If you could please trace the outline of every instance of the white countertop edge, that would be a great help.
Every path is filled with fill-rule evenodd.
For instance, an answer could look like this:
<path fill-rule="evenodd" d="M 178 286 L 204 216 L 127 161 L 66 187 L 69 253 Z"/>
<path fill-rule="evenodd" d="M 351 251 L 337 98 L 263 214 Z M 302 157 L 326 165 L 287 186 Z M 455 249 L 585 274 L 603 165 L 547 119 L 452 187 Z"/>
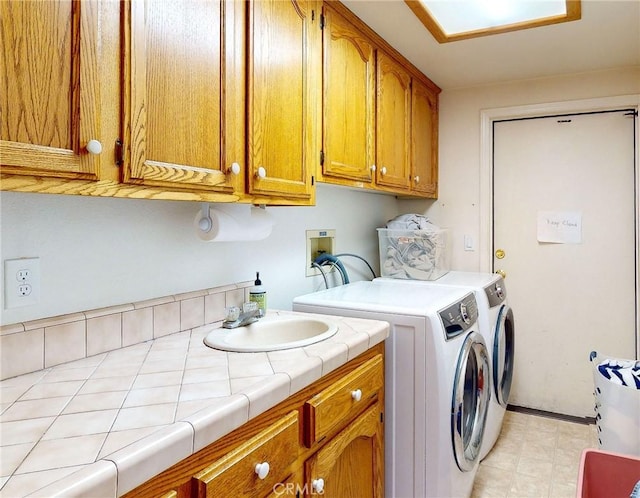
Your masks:
<path fill-rule="evenodd" d="M 63 498 L 111 497 L 116 496 L 117 490 L 117 470 L 116 466 L 113 462 L 105 460 L 99 460 L 39 490 L 28 495 L 28 497 L 54 498 L 58 497 Z"/>

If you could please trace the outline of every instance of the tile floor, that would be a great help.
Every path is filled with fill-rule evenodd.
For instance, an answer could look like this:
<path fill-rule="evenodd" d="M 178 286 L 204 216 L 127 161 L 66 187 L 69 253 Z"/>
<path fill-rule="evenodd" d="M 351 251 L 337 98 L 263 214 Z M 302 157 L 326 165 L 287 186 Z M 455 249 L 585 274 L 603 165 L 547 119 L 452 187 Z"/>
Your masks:
<path fill-rule="evenodd" d="M 471 498 L 528 498 L 575 498 L 580 459 L 583 448 L 597 448 L 596 427 L 547 417 L 507 411 L 500 436 L 493 449 L 481 463 L 476 478 Z"/>

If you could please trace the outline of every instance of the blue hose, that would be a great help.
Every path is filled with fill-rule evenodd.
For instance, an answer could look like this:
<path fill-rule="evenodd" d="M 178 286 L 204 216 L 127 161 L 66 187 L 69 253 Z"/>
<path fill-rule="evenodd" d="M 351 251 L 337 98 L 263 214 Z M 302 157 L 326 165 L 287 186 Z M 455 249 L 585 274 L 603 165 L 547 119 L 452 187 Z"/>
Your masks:
<path fill-rule="evenodd" d="M 344 284 L 348 284 L 349 280 L 347 272 L 343 265 L 339 259 L 333 255 L 326 253 L 322 253 L 313 261 L 320 265 L 326 264 L 328 263 L 336 266 L 341 274 L 342 278 Z"/>

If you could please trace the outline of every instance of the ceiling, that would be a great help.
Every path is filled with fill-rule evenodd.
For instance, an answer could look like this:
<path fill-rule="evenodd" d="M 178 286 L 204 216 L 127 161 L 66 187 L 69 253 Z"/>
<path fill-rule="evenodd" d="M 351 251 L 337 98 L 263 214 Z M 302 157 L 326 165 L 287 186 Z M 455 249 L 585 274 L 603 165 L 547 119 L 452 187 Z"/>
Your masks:
<path fill-rule="evenodd" d="M 575 21 L 489 36 L 439 44 L 415 16 L 403 0 L 342 0 L 343 3 L 440 87 L 444 90 L 503 82 L 640 65 L 640 0 L 582 0 L 582 19 Z"/>

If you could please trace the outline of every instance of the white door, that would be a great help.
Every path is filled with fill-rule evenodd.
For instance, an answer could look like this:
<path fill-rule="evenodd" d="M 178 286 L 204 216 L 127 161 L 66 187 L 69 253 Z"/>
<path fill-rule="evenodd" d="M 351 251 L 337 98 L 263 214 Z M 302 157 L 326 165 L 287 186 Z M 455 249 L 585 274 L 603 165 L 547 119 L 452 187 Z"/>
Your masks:
<path fill-rule="evenodd" d="M 612 112 L 494 122 L 493 269 L 506 272 L 507 299 L 515 315 L 515 366 L 510 404 L 583 417 L 594 417 L 593 380 L 588 354 L 593 350 L 612 357 L 635 358 L 635 282 L 637 271 L 635 266 L 634 117 L 630 111 Z"/>

